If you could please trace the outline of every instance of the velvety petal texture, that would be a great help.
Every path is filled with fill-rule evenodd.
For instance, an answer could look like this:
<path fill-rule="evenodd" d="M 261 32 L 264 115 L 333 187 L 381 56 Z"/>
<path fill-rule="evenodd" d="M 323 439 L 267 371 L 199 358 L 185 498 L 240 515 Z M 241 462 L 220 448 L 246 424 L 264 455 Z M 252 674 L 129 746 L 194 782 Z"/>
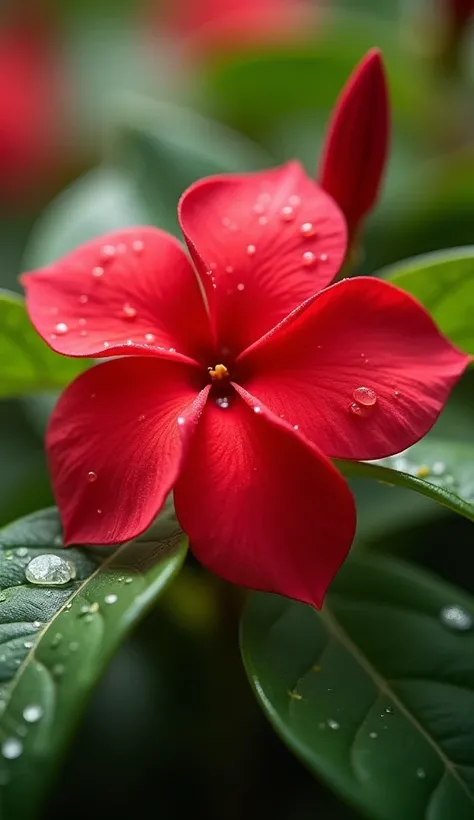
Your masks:
<path fill-rule="evenodd" d="M 387 156 L 390 125 L 388 92 L 381 55 L 378 49 L 371 49 L 357 67 L 340 95 L 333 113 L 322 154 L 319 176 L 319 183 L 336 201 L 346 217 L 350 237 L 354 235 L 361 220 L 373 206 L 378 194 Z"/>
<path fill-rule="evenodd" d="M 175 489 L 175 507 L 180 524 L 189 536 L 192 550 L 204 565 L 231 582 L 255 589 L 279 593 L 319 607 L 329 583 L 347 554 L 354 535 L 355 515 L 353 499 L 343 479 L 324 456 L 285 422 L 275 416 L 247 392 L 236 386 L 237 393 L 226 410 L 209 401 L 190 445 L 183 471 Z"/>
<path fill-rule="evenodd" d="M 162 506 L 177 477 L 183 452 L 183 435 L 190 436 L 207 392 L 199 400 L 194 367 L 155 358 L 121 358 L 94 367 L 77 378 L 65 391 L 53 413 L 47 433 L 47 448 L 56 501 L 61 512 L 65 543 L 116 544 L 134 538 L 148 527 Z"/>
<path fill-rule="evenodd" d="M 292 162 L 280 168 L 255 174 L 214 177 L 199 181 L 185 192 L 179 206 L 180 223 L 204 285 L 221 349 L 229 355 L 234 356 L 269 330 L 304 300 L 330 283 L 341 266 L 346 251 L 346 230 L 344 220 L 337 206 L 305 173 L 298 163 Z"/>
<path fill-rule="evenodd" d="M 106 357 L 113 355 L 151 355 L 179 359 L 188 357 L 207 360 L 211 342 L 210 327 L 196 274 L 180 243 L 165 232 L 149 227 L 137 227 L 110 233 L 81 246 L 56 262 L 32 274 L 26 274 L 21 278 L 27 294 L 27 306 L 31 320 L 40 334 L 55 351 L 69 356 Z"/>
<path fill-rule="evenodd" d="M 392 285 L 373 278 L 359 277 L 333 285 L 297 311 L 278 328 L 243 354 L 238 365 L 240 382 L 275 413 L 295 425 L 329 457 L 367 460 L 381 458 L 406 449 L 428 432 L 438 417 L 452 388 L 471 359 L 458 350 L 442 335 L 425 309 L 410 296 Z"/>

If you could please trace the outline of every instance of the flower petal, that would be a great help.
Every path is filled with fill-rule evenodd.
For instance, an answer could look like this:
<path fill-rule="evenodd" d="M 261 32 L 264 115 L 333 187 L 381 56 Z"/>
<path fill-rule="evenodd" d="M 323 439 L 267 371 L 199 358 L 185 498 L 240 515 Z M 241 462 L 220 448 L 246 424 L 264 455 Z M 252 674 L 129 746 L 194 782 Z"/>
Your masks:
<path fill-rule="evenodd" d="M 27 293 L 27 306 L 30 317 L 38 332 L 54 350 L 65 355 L 95 358 L 114 355 L 152 355 L 178 359 L 203 357 L 206 365 L 210 357 L 206 353 L 211 343 L 210 327 L 196 275 L 180 243 L 165 232 L 149 227 L 139 227 L 113 232 L 88 242 L 51 265 L 21 277 Z"/>
<path fill-rule="evenodd" d="M 377 279 L 359 277 L 352 280 L 345 280 L 325 290 L 241 356 L 238 376 L 239 382 L 277 414 L 281 414 L 295 425 L 329 457 L 352 459 L 376 459 L 399 452 L 416 442 L 429 431 L 442 410 L 452 388 L 469 362 L 469 357 L 460 352 L 442 335 L 425 309 L 412 297 L 394 286 Z M 371 406 L 372 394 L 354 393 L 361 386 L 376 392 L 376 402 Z"/>
<path fill-rule="evenodd" d="M 182 419 L 191 413 L 191 420 L 198 415 L 207 396 L 208 388 L 198 394 L 195 370 L 187 365 L 153 358 L 122 358 L 96 366 L 79 376 L 65 391 L 53 413 L 47 433 L 47 447 L 55 497 L 60 511 L 65 533 L 65 543 L 114 544 L 134 538 L 148 527 L 160 509 L 178 474 L 183 450 Z M 193 427 L 191 423 L 186 425 L 186 435 L 191 434 Z"/>
<path fill-rule="evenodd" d="M 338 203 L 347 220 L 350 237 L 354 234 L 360 221 L 373 206 L 377 198 L 387 156 L 389 133 L 389 99 L 382 59 L 379 49 L 371 49 L 356 68 L 342 91 L 335 107 L 323 150 L 319 178 L 320 184 Z"/>
<path fill-rule="evenodd" d="M 329 584 L 348 552 L 355 531 L 355 512 L 353 499 L 344 480 L 320 452 L 240 388 L 236 387 L 238 392 L 229 408 L 224 410 L 209 401 L 190 446 L 183 470 L 175 488 L 175 507 L 180 524 L 189 536 L 192 549 L 205 566 L 231 582 L 248 587 L 278 593 L 319 607 Z"/>
<path fill-rule="evenodd" d="M 221 347 L 235 355 L 276 324 L 300 303 L 332 281 L 343 260 L 346 247 L 346 230 L 344 220 L 337 206 L 305 173 L 298 163 L 292 162 L 280 168 L 249 175 L 231 175 L 209 178 L 195 184 L 183 195 L 179 208 L 180 223 L 206 290 Z"/>

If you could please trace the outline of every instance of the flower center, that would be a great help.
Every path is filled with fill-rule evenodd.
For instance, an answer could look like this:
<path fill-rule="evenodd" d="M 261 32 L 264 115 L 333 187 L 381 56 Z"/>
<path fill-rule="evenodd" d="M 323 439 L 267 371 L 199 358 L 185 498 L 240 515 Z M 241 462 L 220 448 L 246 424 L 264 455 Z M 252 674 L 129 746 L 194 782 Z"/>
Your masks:
<path fill-rule="evenodd" d="M 214 368 L 208 367 L 209 376 L 212 382 L 217 382 L 225 380 L 223 379 L 228 379 L 229 375 L 228 369 L 225 365 L 221 364 L 217 364 Z"/>

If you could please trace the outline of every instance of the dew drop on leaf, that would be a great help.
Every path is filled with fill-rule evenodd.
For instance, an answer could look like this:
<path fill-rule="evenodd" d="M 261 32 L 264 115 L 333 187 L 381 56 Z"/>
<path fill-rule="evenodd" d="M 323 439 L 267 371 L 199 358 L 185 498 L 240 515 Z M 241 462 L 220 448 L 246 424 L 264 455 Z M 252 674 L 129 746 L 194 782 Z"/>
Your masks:
<path fill-rule="evenodd" d="M 43 709 L 40 705 L 34 704 L 30 704 L 24 708 L 23 713 L 23 717 L 26 722 L 30 723 L 34 723 L 38 721 L 42 718 L 43 714 Z"/>
<path fill-rule="evenodd" d="M 15 759 L 21 756 L 23 749 L 23 745 L 21 741 L 17 738 L 8 738 L 2 743 L 1 750 L 2 754 L 4 758 L 9 759 Z"/>
<path fill-rule="evenodd" d="M 27 566 L 25 570 L 26 580 L 33 584 L 50 586 L 63 585 L 68 583 L 76 577 L 76 570 L 73 563 L 53 554 L 43 554 L 32 559 Z"/>
<path fill-rule="evenodd" d="M 471 615 L 467 610 L 460 606 L 455 604 L 443 606 L 440 612 L 440 621 L 448 628 L 459 631 L 466 631 L 471 629 L 473 624 L 473 619 Z"/>

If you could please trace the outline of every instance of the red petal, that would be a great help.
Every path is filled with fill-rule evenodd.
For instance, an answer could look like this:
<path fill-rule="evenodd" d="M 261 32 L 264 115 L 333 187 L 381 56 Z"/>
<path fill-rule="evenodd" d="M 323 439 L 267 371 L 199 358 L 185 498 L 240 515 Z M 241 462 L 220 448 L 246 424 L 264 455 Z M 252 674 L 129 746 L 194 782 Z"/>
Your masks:
<path fill-rule="evenodd" d="M 319 451 L 261 405 L 258 413 L 255 400 L 240 388 L 236 387 L 241 396 L 235 395 L 231 408 L 224 410 L 209 401 L 191 444 L 183 471 L 175 489 L 175 503 L 179 522 L 189 536 L 193 551 L 204 565 L 231 582 L 247 587 L 278 593 L 319 607 L 329 584 L 348 552 L 354 535 L 355 525 L 354 502 L 347 486 L 339 474 Z"/>
<path fill-rule="evenodd" d="M 414 443 L 427 433 L 440 414 L 452 388 L 469 362 L 469 357 L 457 350 L 439 331 L 429 314 L 410 296 L 392 285 L 373 278 L 359 277 L 352 280 L 346 280 L 325 290 L 278 328 L 243 354 L 239 364 L 238 380 L 277 414 L 282 414 L 291 424 L 295 424 L 329 457 L 356 459 L 377 459 L 401 451 Z M 354 392 L 358 387 L 367 387 L 376 392 L 376 404 L 365 407 Z"/>
<path fill-rule="evenodd" d="M 179 242 L 167 234 L 150 226 L 116 231 L 88 242 L 51 265 L 21 278 L 27 292 L 27 307 L 32 321 L 39 333 L 54 350 L 65 355 L 95 358 L 121 354 L 152 355 L 178 359 L 203 357 L 205 364 L 210 360 L 207 351 L 211 343 L 209 323 L 195 273 Z"/>
<path fill-rule="evenodd" d="M 179 207 L 181 226 L 203 281 L 217 328 L 220 345 L 234 355 L 265 333 L 299 304 L 331 281 L 342 263 L 346 245 L 346 231 L 344 221 L 336 205 L 305 173 L 297 162 L 292 162 L 280 168 L 255 174 L 214 177 L 196 183 L 184 194 Z"/>
<path fill-rule="evenodd" d="M 209 390 L 198 395 L 198 388 L 193 382 L 195 370 L 186 365 L 153 358 L 122 358 L 93 367 L 75 380 L 62 395 L 50 421 L 47 437 L 47 448 L 55 495 L 65 530 L 65 543 L 106 544 L 120 543 L 135 537 L 147 528 L 157 514 L 176 479 L 180 467 L 183 445 L 180 434 L 183 430 L 192 432 L 192 424 L 183 425 L 182 418 L 198 415 Z"/>
<path fill-rule="evenodd" d="M 378 195 L 387 155 L 389 135 L 389 104 L 388 93 L 382 60 L 378 49 L 371 49 L 356 68 L 342 92 L 336 104 L 327 135 L 320 168 L 319 179 L 321 186 L 336 200 L 346 217 L 350 237 L 354 234 L 360 221 L 373 206 Z"/>

